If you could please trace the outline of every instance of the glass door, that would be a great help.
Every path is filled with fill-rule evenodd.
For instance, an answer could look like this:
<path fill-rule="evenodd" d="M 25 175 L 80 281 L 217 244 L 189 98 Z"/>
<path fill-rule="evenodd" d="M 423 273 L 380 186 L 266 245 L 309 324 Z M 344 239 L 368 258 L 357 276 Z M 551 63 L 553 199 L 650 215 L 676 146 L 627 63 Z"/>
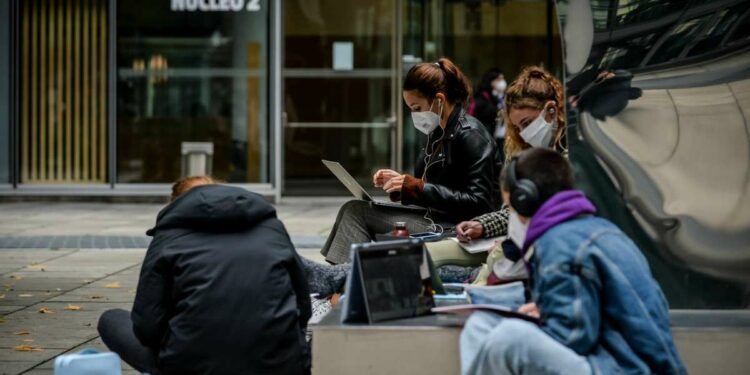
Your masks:
<path fill-rule="evenodd" d="M 230 183 L 262 188 L 271 184 L 270 158 L 272 151 L 268 111 L 269 63 L 269 8 L 264 1 L 256 7 L 237 7 L 211 2 L 211 9 L 194 2 L 174 1 L 129 0 L 117 2 L 117 183 L 160 184 L 171 183 L 182 175 L 192 172 L 183 166 L 183 155 L 192 147 L 198 147 L 211 155 L 207 173 Z"/>
<path fill-rule="evenodd" d="M 396 107 L 400 99 L 394 61 L 396 46 L 396 2 L 391 0 L 353 0 L 349 1 L 292 0 L 283 2 L 284 47 L 283 91 L 284 99 L 284 195 L 348 195 L 344 188 L 322 164 L 321 159 L 339 161 L 364 187 L 372 187 L 371 177 L 376 169 L 395 166 Z"/>

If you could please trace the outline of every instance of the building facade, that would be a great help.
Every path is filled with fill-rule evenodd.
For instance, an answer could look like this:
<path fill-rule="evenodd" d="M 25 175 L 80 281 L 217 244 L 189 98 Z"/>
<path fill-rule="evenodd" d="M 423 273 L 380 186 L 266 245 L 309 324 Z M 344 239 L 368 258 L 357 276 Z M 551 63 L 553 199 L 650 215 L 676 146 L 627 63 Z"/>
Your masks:
<path fill-rule="evenodd" d="M 400 93 L 402 77 L 413 64 L 446 56 L 455 60 L 474 82 L 490 67 L 501 67 L 509 82 L 524 65 L 541 64 L 561 75 L 561 46 L 553 1 L 473 0 L 353 0 L 349 1 L 289 0 L 7 0 L 0 4 L 0 87 L 0 195 L 164 195 L 177 177 L 197 170 L 271 196 L 340 194 L 344 191 L 320 162 L 321 158 L 339 161 L 365 184 L 375 169 L 387 167 L 410 172 L 421 141 L 412 127 Z"/>

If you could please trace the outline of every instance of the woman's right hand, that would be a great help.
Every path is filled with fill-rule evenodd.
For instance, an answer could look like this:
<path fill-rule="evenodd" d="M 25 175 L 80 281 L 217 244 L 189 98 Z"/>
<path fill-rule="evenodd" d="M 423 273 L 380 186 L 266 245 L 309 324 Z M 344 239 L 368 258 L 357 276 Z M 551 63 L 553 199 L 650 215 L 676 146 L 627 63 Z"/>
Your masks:
<path fill-rule="evenodd" d="M 478 221 L 471 221 L 464 221 L 459 223 L 456 227 L 456 232 L 458 240 L 462 242 L 468 242 L 474 239 L 482 237 L 483 231 L 483 225 Z"/>
<path fill-rule="evenodd" d="M 387 169 L 379 169 L 373 176 L 373 183 L 375 187 L 383 187 L 391 179 L 400 175 L 401 174 L 393 170 Z"/>

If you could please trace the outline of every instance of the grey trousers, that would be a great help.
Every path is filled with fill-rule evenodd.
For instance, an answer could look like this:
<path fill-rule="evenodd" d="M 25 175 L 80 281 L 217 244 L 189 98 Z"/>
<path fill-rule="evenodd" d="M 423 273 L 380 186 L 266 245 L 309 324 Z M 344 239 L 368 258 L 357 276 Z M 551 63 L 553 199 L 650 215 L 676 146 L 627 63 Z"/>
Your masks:
<path fill-rule="evenodd" d="M 344 204 L 339 211 L 330 235 L 321 251 L 327 261 L 333 264 L 350 263 L 350 248 L 352 244 L 357 243 L 369 242 L 375 239 L 375 234 L 384 234 L 392 231 L 396 222 L 406 222 L 407 228 L 410 233 L 426 232 L 432 230 L 430 221 L 424 218 L 422 214 L 396 208 L 372 205 L 368 202 L 360 200 L 353 200 Z"/>
<path fill-rule="evenodd" d="M 145 346 L 138 340 L 133 331 L 133 325 L 130 316 L 130 312 L 120 309 L 112 309 L 104 312 L 100 318 L 98 324 L 98 331 L 104 344 L 113 352 L 117 353 L 124 361 L 138 371 L 149 373 L 153 375 L 159 374 L 157 366 L 157 361 L 158 353 L 154 350 Z"/>

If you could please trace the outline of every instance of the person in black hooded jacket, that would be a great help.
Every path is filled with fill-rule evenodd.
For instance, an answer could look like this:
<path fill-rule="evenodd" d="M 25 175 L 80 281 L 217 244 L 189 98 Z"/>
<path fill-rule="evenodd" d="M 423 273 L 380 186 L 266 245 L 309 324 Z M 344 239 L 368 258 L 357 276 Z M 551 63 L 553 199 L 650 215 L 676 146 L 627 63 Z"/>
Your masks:
<path fill-rule="evenodd" d="M 309 374 L 310 358 L 304 333 L 311 311 L 307 282 L 300 260 L 282 223 L 277 219 L 274 208 L 260 196 L 240 188 L 212 184 L 208 177 L 192 177 L 175 184 L 172 202 L 159 213 L 155 227 L 146 233 L 154 237 L 144 259 L 132 312 L 121 310 L 109 310 L 100 317 L 99 331 L 104 343 L 137 370 L 155 374 Z M 180 196 L 180 190 L 189 190 Z"/>

